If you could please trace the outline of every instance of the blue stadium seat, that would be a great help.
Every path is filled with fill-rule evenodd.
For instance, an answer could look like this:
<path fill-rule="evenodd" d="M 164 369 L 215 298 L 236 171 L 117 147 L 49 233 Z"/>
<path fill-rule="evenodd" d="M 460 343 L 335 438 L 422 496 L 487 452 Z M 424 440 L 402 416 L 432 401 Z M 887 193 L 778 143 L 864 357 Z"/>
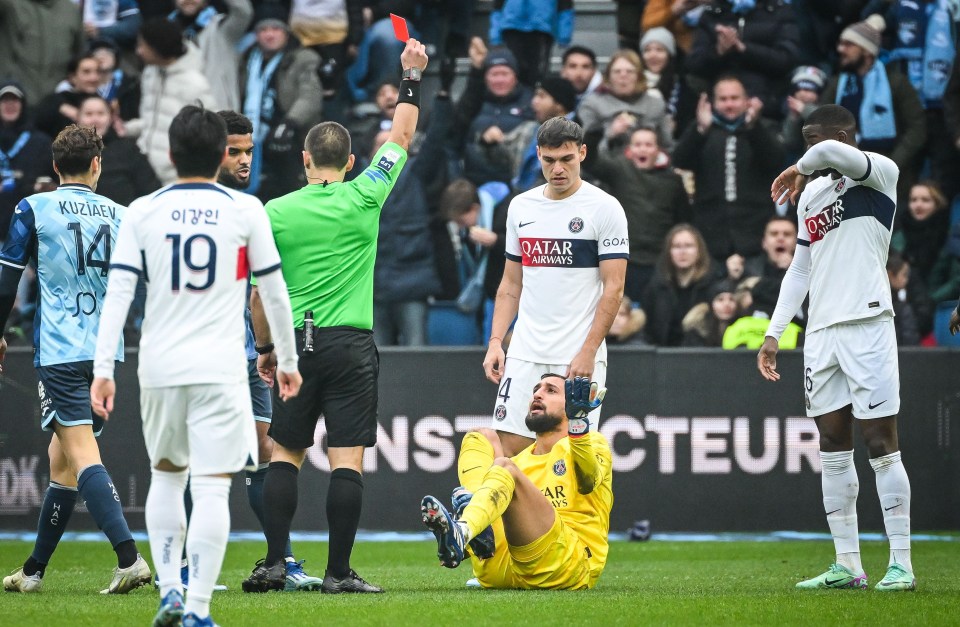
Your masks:
<path fill-rule="evenodd" d="M 480 345 L 480 327 L 476 314 L 463 312 L 458 309 L 455 302 L 449 301 L 438 301 L 430 305 L 428 317 L 428 341 L 430 345 L 441 346 Z"/>
<path fill-rule="evenodd" d="M 934 337 L 938 346 L 953 347 L 960 347 L 960 333 L 955 336 L 951 335 L 949 331 L 949 321 L 952 313 L 957 305 L 956 301 L 945 301 L 937 304 L 934 319 Z"/>

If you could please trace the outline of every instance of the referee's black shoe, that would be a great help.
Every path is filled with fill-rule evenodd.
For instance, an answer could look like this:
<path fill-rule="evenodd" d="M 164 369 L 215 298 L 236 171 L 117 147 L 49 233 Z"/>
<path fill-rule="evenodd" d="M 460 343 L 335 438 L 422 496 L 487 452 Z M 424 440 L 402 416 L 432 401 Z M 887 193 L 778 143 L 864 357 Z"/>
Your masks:
<path fill-rule="evenodd" d="M 244 592 L 255 592 L 260 593 L 272 590 L 283 591 L 286 581 L 286 568 L 283 561 L 269 567 L 264 565 L 264 559 L 258 560 L 250 576 L 242 582 L 242 588 Z"/>
<path fill-rule="evenodd" d="M 341 593 L 382 593 L 383 589 L 367 582 L 351 569 L 346 577 L 340 578 L 335 578 L 327 572 L 324 577 L 321 589 L 322 593 L 334 594 Z"/>

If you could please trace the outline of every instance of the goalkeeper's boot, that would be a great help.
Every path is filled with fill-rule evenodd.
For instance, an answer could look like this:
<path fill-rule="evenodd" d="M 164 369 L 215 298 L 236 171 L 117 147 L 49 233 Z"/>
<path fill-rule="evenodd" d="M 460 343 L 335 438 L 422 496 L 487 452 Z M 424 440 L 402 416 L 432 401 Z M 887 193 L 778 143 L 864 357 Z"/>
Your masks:
<path fill-rule="evenodd" d="M 264 559 L 258 560 L 250 576 L 242 582 L 242 590 L 245 592 L 267 592 L 271 590 L 284 590 L 286 583 L 286 567 L 284 562 L 279 562 L 269 567 L 265 566 Z"/>
<path fill-rule="evenodd" d="M 211 616 L 203 618 L 198 617 L 196 613 L 191 612 L 184 615 L 182 621 L 182 627 L 220 627 L 213 620 Z"/>
<path fill-rule="evenodd" d="M 177 590 L 170 590 L 161 600 L 159 608 L 152 623 L 153 627 L 177 627 L 181 624 L 181 620 L 184 609 L 184 603 L 182 594 Z"/>
<path fill-rule="evenodd" d="M 492 558 L 495 552 L 495 538 L 492 526 L 488 526 L 475 537 L 470 540 L 468 544 L 471 553 L 478 558 L 482 560 Z M 455 517 L 458 521 L 462 519 L 462 515 L 472 497 L 472 493 L 462 486 L 457 486 L 453 491 L 451 496 L 453 509 L 455 513 Z"/>
<path fill-rule="evenodd" d="M 855 574 L 845 567 L 839 564 L 835 563 L 830 565 L 827 571 L 816 577 L 797 583 L 795 588 L 802 589 L 867 589 L 867 573 Z"/>
<path fill-rule="evenodd" d="M 23 573 L 23 568 L 21 567 L 8 576 L 4 577 L 3 582 L 3 587 L 5 591 L 29 593 L 41 591 L 43 583 L 42 576 L 38 573 L 28 576 Z"/>
<path fill-rule="evenodd" d="M 152 573 L 146 561 L 138 554 L 137 559 L 131 566 L 124 568 L 115 567 L 113 578 L 108 588 L 100 591 L 101 594 L 125 594 L 139 587 L 150 584 L 152 580 Z"/>
<path fill-rule="evenodd" d="M 438 557 L 442 565 L 448 568 L 456 568 L 463 561 L 465 548 L 463 523 L 455 520 L 438 499 L 428 495 L 423 498 L 421 504 L 421 516 L 424 523 L 434 534 L 438 543 Z"/>
<path fill-rule="evenodd" d="M 323 579 L 311 576 L 305 573 L 303 567 L 304 559 L 298 562 L 291 559 L 285 562 L 285 570 L 286 574 L 285 579 L 284 591 L 319 591 L 323 583 Z"/>
<path fill-rule="evenodd" d="M 913 573 L 908 571 L 899 564 L 895 563 L 889 565 L 886 573 L 882 580 L 876 584 L 875 589 L 882 591 L 907 591 L 916 589 L 916 581 Z"/>

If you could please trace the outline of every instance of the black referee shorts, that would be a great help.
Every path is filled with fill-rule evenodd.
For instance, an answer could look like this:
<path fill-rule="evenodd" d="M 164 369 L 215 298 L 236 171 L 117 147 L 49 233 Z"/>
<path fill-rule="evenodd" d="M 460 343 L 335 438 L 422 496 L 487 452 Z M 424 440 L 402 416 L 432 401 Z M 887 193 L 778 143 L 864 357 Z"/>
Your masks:
<path fill-rule="evenodd" d="M 268 433 L 276 442 L 291 450 L 306 449 L 313 445 L 316 426 L 321 416 L 325 419 L 328 447 L 371 447 L 376 444 L 377 426 L 379 358 L 372 331 L 341 326 L 314 329 L 314 350 L 310 353 L 303 353 L 303 332 L 299 330 L 295 334 L 299 358 L 299 371 L 303 379 L 299 395 L 286 401 L 280 399 L 278 393 L 279 386 L 275 385 L 273 395 L 273 419 Z"/>

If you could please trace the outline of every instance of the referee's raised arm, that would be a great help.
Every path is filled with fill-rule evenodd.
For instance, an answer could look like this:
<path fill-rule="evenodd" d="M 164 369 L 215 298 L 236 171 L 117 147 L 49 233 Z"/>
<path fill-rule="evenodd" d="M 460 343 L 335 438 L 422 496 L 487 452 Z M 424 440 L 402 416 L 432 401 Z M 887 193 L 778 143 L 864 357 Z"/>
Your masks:
<path fill-rule="evenodd" d="M 428 62 L 428 57 L 425 51 L 425 45 L 412 38 L 407 40 L 405 49 L 401 55 L 401 63 L 403 70 L 398 99 L 392 126 L 388 140 L 401 146 L 404 150 L 408 149 L 411 140 L 415 132 L 419 116 L 421 79 Z"/>

